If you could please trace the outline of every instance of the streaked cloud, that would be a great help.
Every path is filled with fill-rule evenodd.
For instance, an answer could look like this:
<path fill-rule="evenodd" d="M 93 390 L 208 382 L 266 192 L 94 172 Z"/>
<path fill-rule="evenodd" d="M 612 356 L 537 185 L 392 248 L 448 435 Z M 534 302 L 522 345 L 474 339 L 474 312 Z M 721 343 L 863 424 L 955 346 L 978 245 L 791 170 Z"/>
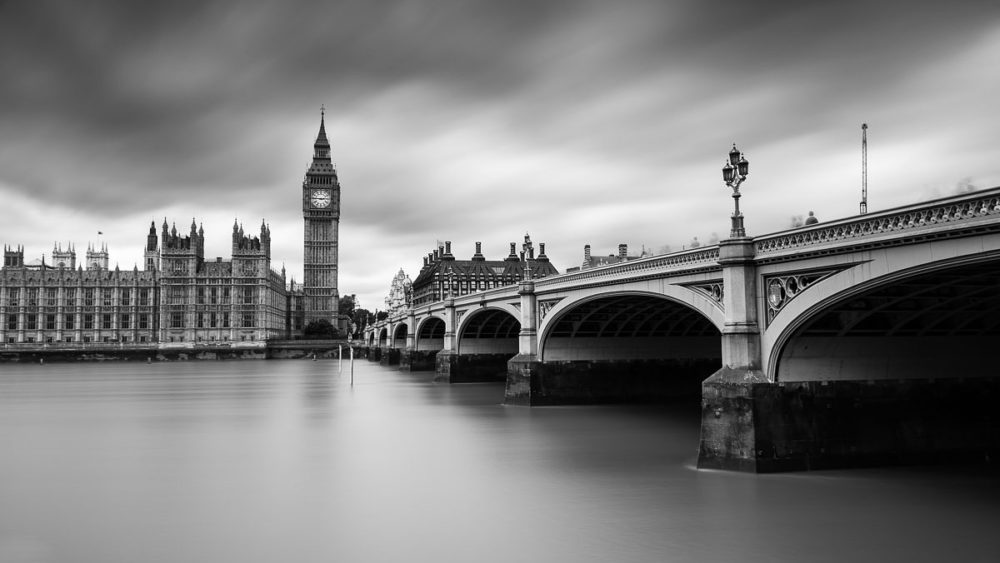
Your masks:
<path fill-rule="evenodd" d="M 301 280 L 300 182 L 310 157 L 321 103 L 328 107 L 327 124 L 343 188 L 341 292 L 358 293 L 367 307 L 379 306 L 392 276 L 401 266 L 413 275 L 436 240 L 452 240 L 459 255 L 471 254 L 475 240 L 498 258 L 528 230 L 561 269 L 580 263 L 584 243 L 599 253 L 614 251 L 618 245 L 674 248 L 727 231 L 731 201 L 718 176 L 722 158 L 736 141 L 753 163 L 742 205 L 752 234 L 784 229 L 791 217 L 815 209 L 822 220 L 854 214 L 860 194 L 860 123 L 869 122 L 870 198 L 873 210 L 946 193 L 965 183 L 985 187 L 1000 184 L 995 99 L 1000 83 L 994 59 L 1000 48 L 1000 8 L 989 2 L 574 2 L 356 1 L 283 3 L 0 3 L 0 195 L 4 210 L 0 242 L 25 245 L 32 256 L 50 252 L 53 241 L 75 241 L 79 251 L 100 229 L 122 268 L 138 262 L 149 221 L 204 222 L 209 256 L 226 256 L 233 219 L 254 231 L 265 218 L 273 229 L 275 265 Z"/>

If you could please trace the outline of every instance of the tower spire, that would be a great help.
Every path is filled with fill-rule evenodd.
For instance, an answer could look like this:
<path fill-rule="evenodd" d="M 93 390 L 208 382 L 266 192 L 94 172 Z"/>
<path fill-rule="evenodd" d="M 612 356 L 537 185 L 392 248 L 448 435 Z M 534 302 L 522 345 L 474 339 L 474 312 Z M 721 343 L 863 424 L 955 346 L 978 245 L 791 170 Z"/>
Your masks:
<path fill-rule="evenodd" d="M 325 106 L 321 106 L 321 122 L 320 127 L 314 146 L 317 151 L 317 156 L 321 147 L 326 148 L 326 152 L 324 156 L 329 157 L 329 149 L 330 145 L 325 130 Z"/>

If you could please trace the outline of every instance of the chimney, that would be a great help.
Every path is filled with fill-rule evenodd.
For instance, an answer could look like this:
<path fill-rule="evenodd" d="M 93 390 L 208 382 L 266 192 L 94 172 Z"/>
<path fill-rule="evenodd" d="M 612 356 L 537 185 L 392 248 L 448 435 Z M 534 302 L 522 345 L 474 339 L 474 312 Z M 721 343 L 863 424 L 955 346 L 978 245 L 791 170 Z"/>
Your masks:
<path fill-rule="evenodd" d="M 621 261 L 627 260 L 627 244 L 618 244 L 618 256 Z"/>
<path fill-rule="evenodd" d="M 481 244 L 483 243 L 477 241 L 475 244 L 475 249 L 476 247 L 475 253 L 472 258 L 472 260 L 479 261 L 484 261 L 485 259 L 481 251 Z"/>
<path fill-rule="evenodd" d="M 518 261 L 518 258 L 516 250 L 516 243 L 512 242 L 510 244 L 510 253 L 505 259 L 505 261 L 510 261 L 514 262 Z"/>
<path fill-rule="evenodd" d="M 586 264 L 590 264 L 591 262 L 591 246 L 588 244 L 584 246 L 584 263 Z"/>
<path fill-rule="evenodd" d="M 423 266 L 425 269 L 428 265 L 429 261 L 427 256 L 424 256 L 423 259 Z"/>
<path fill-rule="evenodd" d="M 446 241 L 445 244 L 445 250 L 444 255 L 447 256 L 451 256 L 451 241 Z"/>
<path fill-rule="evenodd" d="M 440 256 L 440 249 L 435 249 L 433 252 L 433 259 L 435 262 L 438 261 L 438 260 Z"/>

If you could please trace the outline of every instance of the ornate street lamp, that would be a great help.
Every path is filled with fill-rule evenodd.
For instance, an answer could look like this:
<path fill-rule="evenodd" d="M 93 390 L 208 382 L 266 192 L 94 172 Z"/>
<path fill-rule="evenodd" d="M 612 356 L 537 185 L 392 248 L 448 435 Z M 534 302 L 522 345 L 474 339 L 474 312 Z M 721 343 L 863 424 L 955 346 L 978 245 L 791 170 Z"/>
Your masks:
<path fill-rule="evenodd" d="M 739 209 L 739 199 L 740 197 L 739 186 L 747 179 L 749 163 L 734 144 L 732 149 L 729 153 L 729 158 L 722 169 L 724 182 L 733 189 L 733 197 L 735 206 L 735 210 L 732 216 L 732 224 L 730 238 L 741 238 L 746 236 L 743 221 L 743 216 Z"/>

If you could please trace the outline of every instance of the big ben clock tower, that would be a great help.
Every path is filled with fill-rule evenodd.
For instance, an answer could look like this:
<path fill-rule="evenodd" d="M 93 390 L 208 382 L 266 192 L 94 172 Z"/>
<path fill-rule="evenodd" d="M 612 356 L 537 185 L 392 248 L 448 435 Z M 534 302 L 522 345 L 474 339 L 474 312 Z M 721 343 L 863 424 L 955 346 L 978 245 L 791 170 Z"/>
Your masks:
<path fill-rule="evenodd" d="M 325 132 L 325 110 L 321 115 L 321 122 L 318 135 L 314 144 L 314 157 L 303 181 L 304 253 L 304 303 L 306 324 L 325 319 L 337 328 L 338 323 L 338 232 L 340 212 L 340 187 L 336 171 L 331 160 L 330 145 Z"/>

